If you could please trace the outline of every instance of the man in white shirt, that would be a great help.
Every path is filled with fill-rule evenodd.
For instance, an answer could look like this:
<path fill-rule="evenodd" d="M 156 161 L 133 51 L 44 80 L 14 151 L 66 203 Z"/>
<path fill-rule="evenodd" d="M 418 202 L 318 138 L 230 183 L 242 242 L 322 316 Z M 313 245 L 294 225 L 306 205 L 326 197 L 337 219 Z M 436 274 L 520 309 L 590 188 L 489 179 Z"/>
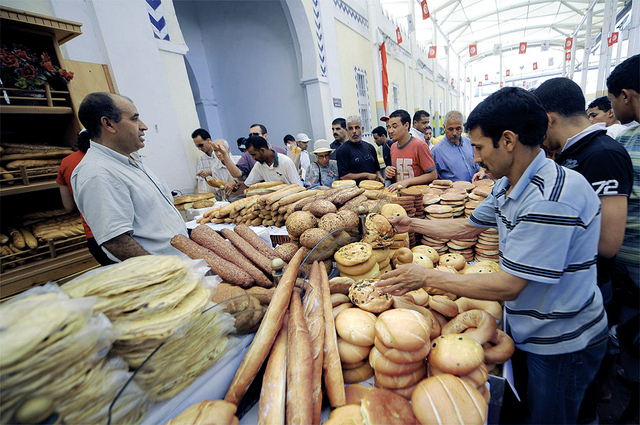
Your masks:
<path fill-rule="evenodd" d="M 91 93 L 82 101 L 78 113 L 79 119 L 91 136 L 91 147 L 71 176 L 74 197 L 79 210 L 90 227 L 98 244 L 108 253 L 111 259 L 123 261 L 132 257 L 146 255 L 184 255 L 170 245 L 170 239 L 179 233 L 187 237 L 187 230 L 183 218 L 174 206 L 169 187 L 144 166 L 137 152 L 145 146 L 144 133 L 148 128 L 142 121 L 134 104 L 127 98 L 109 93 Z"/>
<path fill-rule="evenodd" d="M 280 181 L 289 184 L 294 184 L 303 185 L 298 172 L 293 161 L 284 154 L 280 154 L 269 148 L 267 141 L 262 136 L 250 136 L 246 142 L 246 147 L 247 151 L 256 162 L 256 163 L 244 183 L 247 187 L 255 183 L 260 182 Z"/>
<path fill-rule="evenodd" d="M 308 168 L 311 162 L 308 150 L 307 150 L 309 143 L 312 140 L 304 133 L 299 133 L 296 137 L 296 141 L 297 145 L 302 151 L 300 155 L 300 164 L 301 176 L 302 180 L 305 180 L 305 175 Z"/>
<path fill-rule="evenodd" d="M 412 136 L 416 138 L 425 141 L 429 140 L 425 137 L 426 130 L 430 123 L 430 115 L 427 111 L 423 110 L 419 110 L 414 113 L 413 118 L 413 125 L 409 131 Z M 428 142 L 429 146 L 431 149 L 431 146 Z"/>
<path fill-rule="evenodd" d="M 633 125 L 637 124 L 634 120 L 627 124 L 622 124 L 616 118 L 613 111 L 610 99 L 606 96 L 602 96 L 597 98 L 588 105 L 587 114 L 592 124 L 601 123 L 605 123 L 606 125 L 607 135 L 615 139 L 619 135 Z"/>
<path fill-rule="evenodd" d="M 197 163 L 196 169 L 197 189 L 204 188 L 208 192 L 215 192 L 216 189 L 206 184 L 206 178 L 212 178 L 226 182 L 232 179 L 227 167 L 223 161 L 223 153 L 219 150 L 214 150 L 214 144 L 211 140 L 210 134 L 206 130 L 199 128 L 192 133 L 192 137 L 195 147 L 203 152 Z M 221 139 L 214 142 L 219 144 L 224 151 L 230 152 L 230 148 L 227 141 Z M 201 182 L 205 182 L 204 186 Z"/>

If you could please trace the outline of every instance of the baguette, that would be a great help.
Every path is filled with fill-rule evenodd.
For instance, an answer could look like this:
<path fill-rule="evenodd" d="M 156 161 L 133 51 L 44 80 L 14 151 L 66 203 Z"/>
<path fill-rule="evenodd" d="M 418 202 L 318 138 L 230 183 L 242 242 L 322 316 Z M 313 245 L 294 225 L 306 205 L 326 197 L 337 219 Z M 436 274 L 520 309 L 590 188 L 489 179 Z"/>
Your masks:
<path fill-rule="evenodd" d="M 1 178 L 4 180 L 8 180 L 13 179 L 13 174 L 12 174 L 5 169 L 1 167 L 0 168 Z M 7 183 L 11 184 L 14 182 L 6 182 L 5 184 Z"/>
<path fill-rule="evenodd" d="M 274 272 L 271 267 L 271 261 L 263 255 L 236 233 L 229 229 L 222 229 L 221 231 L 222 235 L 230 241 L 244 256 L 252 261 L 255 265 L 266 273 L 270 274 Z"/>
<path fill-rule="evenodd" d="M 11 239 L 11 244 L 17 248 L 17 249 L 22 250 L 26 248 L 26 242 L 23 235 L 16 229 L 14 228 L 9 228 L 9 236 Z"/>
<path fill-rule="evenodd" d="M 279 200 L 287 196 L 297 193 L 306 192 L 306 187 L 292 184 L 289 188 L 279 193 L 275 193 L 268 196 L 266 200 L 266 205 L 270 206 Z"/>
<path fill-rule="evenodd" d="M 16 170 L 20 168 L 20 166 L 24 166 L 27 168 L 45 167 L 48 166 L 60 165 L 61 161 L 60 159 L 33 159 L 31 160 L 17 160 L 9 162 L 6 166 L 6 170 Z"/>
<path fill-rule="evenodd" d="M 269 247 L 256 233 L 247 226 L 243 224 L 239 224 L 233 230 L 262 254 L 270 260 L 272 260 L 276 258 L 280 258 L 276 253 L 273 248 Z"/>
<path fill-rule="evenodd" d="M 271 348 L 284 320 L 284 316 L 289 303 L 300 265 L 306 253 L 305 249 L 299 249 L 287 266 L 268 307 L 258 330 L 230 385 L 224 399 L 229 402 L 238 405 L 246 391 L 260 369 Z"/>
<path fill-rule="evenodd" d="M 346 404 L 346 397 L 344 387 L 344 381 L 338 349 L 334 318 L 332 311 L 330 290 L 328 277 L 325 267 L 320 267 L 321 286 L 325 332 L 323 367 L 324 377 L 327 394 L 330 405 L 334 408 L 342 406 Z"/>
<path fill-rule="evenodd" d="M 324 335 L 324 320 L 320 268 L 319 264 L 316 260 L 312 266 L 309 281 L 308 289 L 305 295 L 303 305 L 305 318 L 308 326 L 312 352 L 312 370 L 311 379 L 313 412 L 311 424 L 320 424 L 322 403 L 322 391 L 321 387 L 323 363 Z"/>
<path fill-rule="evenodd" d="M 273 281 L 266 276 L 257 268 L 231 244 L 226 241 L 213 229 L 206 225 L 200 225 L 191 232 L 191 239 L 200 245 L 212 251 L 225 260 L 234 264 L 250 275 L 254 279 L 258 285 L 268 288 L 273 286 Z"/>
<path fill-rule="evenodd" d="M 21 228 L 20 231 L 24 239 L 26 244 L 30 249 L 34 249 L 38 247 L 38 243 L 36 239 L 32 233 L 27 229 L 25 228 Z"/>
<path fill-rule="evenodd" d="M 65 149 L 69 147 L 63 146 L 57 146 L 30 144 L 7 143 L 3 143 L 2 147 L 4 149 L 3 153 L 8 154 L 25 153 L 36 152 L 53 151 Z"/>
<path fill-rule="evenodd" d="M 71 149 L 57 149 L 55 150 L 46 151 L 42 152 L 20 153 L 11 154 L 3 155 L 1 159 L 3 161 L 23 160 L 34 159 L 62 158 L 63 158 L 75 152 Z"/>
<path fill-rule="evenodd" d="M 285 425 L 286 387 L 287 365 L 287 349 L 288 315 L 286 315 L 283 324 L 272 348 L 264 374 L 259 401 L 258 425 Z"/>
<path fill-rule="evenodd" d="M 278 181 L 272 181 L 270 182 L 261 182 L 250 185 L 248 189 L 268 188 L 280 185 L 282 185 L 285 183 Z"/>
<path fill-rule="evenodd" d="M 184 235 L 178 234 L 171 239 L 171 245 L 193 259 L 203 259 L 208 264 L 212 271 L 218 275 L 227 282 L 235 284 L 245 288 L 251 286 L 254 281 L 250 275 L 232 263 L 227 261 L 220 257 L 210 250 L 199 245 Z"/>
<path fill-rule="evenodd" d="M 314 404 L 312 400 L 312 382 L 309 378 L 313 376 L 313 363 L 311 341 L 307 324 L 303 314 L 299 290 L 294 290 L 291 297 L 287 338 L 287 378 L 286 401 L 286 424 L 312 424 Z"/>
<path fill-rule="evenodd" d="M 322 190 L 305 190 L 288 195 L 280 199 L 272 204 L 272 210 L 278 210 L 283 206 L 288 205 L 302 199 L 319 194 L 323 192 Z"/>
<path fill-rule="evenodd" d="M 350 200 L 364 193 L 365 189 L 354 187 L 346 190 L 338 195 L 333 202 L 337 207 L 341 206 L 345 204 Z"/>

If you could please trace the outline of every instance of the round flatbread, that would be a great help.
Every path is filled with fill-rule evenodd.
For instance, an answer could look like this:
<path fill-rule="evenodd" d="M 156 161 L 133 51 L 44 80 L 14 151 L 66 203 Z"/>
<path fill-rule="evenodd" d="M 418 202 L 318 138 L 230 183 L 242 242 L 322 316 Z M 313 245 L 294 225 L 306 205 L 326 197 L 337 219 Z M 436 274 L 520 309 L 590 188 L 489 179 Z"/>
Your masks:
<path fill-rule="evenodd" d="M 334 260 L 344 266 L 351 266 L 363 263 L 369 260 L 373 252 L 370 244 L 362 242 L 356 242 L 344 246 L 337 251 L 334 255 Z"/>

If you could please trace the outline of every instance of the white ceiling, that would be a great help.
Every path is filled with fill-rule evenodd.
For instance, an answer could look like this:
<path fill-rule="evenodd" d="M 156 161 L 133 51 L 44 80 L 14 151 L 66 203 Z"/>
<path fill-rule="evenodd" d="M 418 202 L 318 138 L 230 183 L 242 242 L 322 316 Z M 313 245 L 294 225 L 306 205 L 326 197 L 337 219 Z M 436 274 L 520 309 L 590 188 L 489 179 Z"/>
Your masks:
<path fill-rule="evenodd" d="M 547 40 L 552 51 L 563 52 L 566 37 L 573 37 L 577 49 L 583 49 L 585 42 L 587 9 L 593 8 L 592 28 L 591 32 L 593 39 L 600 34 L 604 18 L 605 0 L 426 0 L 432 17 L 423 21 L 420 0 L 381 0 L 383 10 L 402 27 L 405 34 L 407 29 L 407 17 L 410 5 L 415 7 L 417 43 L 424 46 L 438 45 L 438 58 L 443 58 L 440 52 L 444 51 L 447 45 L 451 45 L 455 53 L 463 64 L 471 64 L 493 55 L 494 44 L 500 44 L 504 56 L 517 55 L 520 42 L 527 42 L 527 54 L 520 56 L 528 56 L 527 61 L 539 60 L 546 65 L 548 52 L 541 52 L 540 45 Z M 615 1 L 617 14 L 630 8 L 631 0 Z M 468 46 L 473 44 L 477 45 L 478 55 L 471 59 Z M 434 20 L 442 31 L 437 33 L 437 38 L 434 43 Z M 538 59 L 529 54 L 543 53 Z M 563 62 L 561 56 L 555 61 L 556 65 Z"/>

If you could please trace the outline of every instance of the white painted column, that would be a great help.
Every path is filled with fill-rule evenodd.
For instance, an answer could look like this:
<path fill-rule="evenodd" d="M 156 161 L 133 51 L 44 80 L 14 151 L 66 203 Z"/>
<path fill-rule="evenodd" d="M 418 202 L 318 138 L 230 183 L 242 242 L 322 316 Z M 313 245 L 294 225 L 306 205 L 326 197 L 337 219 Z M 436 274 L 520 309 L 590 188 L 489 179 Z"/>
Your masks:
<path fill-rule="evenodd" d="M 593 12 L 591 8 L 587 12 L 587 24 L 585 38 L 585 46 L 583 52 L 583 58 L 581 74 L 581 79 L 580 86 L 583 92 L 586 92 L 587 79 L 589 67 L 589 60 L 591 55 L 592 45 L 592 22 Z"/>
<path fill-rule="evenodd" d="M 600 44 L 600 57 L 598 71 L 598 78 L 596 88 L 596 96 L 598 97 L 604 95 L 606 91 L 605 81 L 610 72 L 611 64 L 611 53 L 612 49 L 607 45 L 607 39 L 615 27 L 616 11 L 615 7 L 617 2 L 614 0 L 605 0 L 604 16 Z"/>
<path fill-rule="evenodd" d="M 378 17 L 381 12 L 380 8 L 380 4 L 378 0 L 367 0 L 367 6 L 369 25 L 369 38 L 371 46 L 374 85 L 375 89 L 374 100 L 375 104 L 376 116 L 371 118 L 373 129 L 379 121 L 379 117 L 386 115 L 392 111 L 385 113 L 384 108 L 382 77 L 382 64 L 380 48 L 383 41 L 378 25 Z"/>

